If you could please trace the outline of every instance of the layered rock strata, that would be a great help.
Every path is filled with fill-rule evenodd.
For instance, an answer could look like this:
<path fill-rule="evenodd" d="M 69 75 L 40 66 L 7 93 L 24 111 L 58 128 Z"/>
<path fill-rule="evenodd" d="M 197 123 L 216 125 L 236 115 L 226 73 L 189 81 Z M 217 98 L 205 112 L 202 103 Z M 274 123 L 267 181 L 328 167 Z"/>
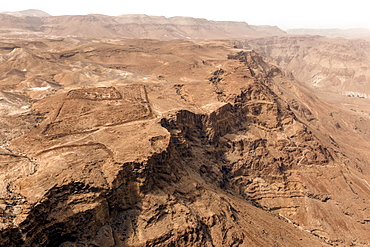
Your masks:
<path fill-rule="evenodd" d="M 90 83 L 60 83 L 46 94 L 23 93 L 33 100 L 29 115 L 41 117 L 37 123 L 19 135 L 7 135 L 9 140 L 2 146 L 0 156 L 2 174 L 0 210 L 2 220 L 0 237 L 4 246 L 283 246 L 369 245 L 368 200 L 370 196 L 368 178 L 355 167 L 354 157 L 350 157 L 310 123 L 315 116 L 302 100 L 305 93 L 278 68 L 264 62 L 261 56 L 252 51 L 231 49 L 227 42 L 208 42 L 196 44 L 184 42 L 128 41 L 122 44 L 86 44 L 51 55 L 49 61 L 53 73 L 42 76 L 56 79 L 61 67 L 71 65 L 75 70 L 84 71 L 91 68 Z M 22 81 L 11 86 L 4 85 L 4 89 L 18 88 L 23 85 Z M 112 73 L 98 75 L 98 70 Z"/>

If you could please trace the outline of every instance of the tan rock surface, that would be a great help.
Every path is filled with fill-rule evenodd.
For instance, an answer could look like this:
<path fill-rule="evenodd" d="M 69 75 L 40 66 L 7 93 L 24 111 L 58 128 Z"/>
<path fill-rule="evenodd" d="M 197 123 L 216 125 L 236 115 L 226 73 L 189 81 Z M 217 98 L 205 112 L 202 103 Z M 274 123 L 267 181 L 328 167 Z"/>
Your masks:
<path fill-rule="evenodd" d="M 240 46 L 249 49 L 254 49 L 259 52 L 264 56 L 272 58 L 274 63 L 279 66 L 284 68 L 300 81 L 308 85 L 321 91 L 335 93 L 347 96 L 363 98 L 369 98 L 370 92 L 369 84 L 370 76 L 369 62 L 370 60 L 370 45 L 369 41 L 358 39 L 330 38 L 319 36 L 287 36 L 285 37 L 276 37 L 256 39 L 252 39 L 241 42 Z"/>
<path fill-rule="evenodd" d="M 370 198 L 368 156 L 366 148 L 358 152 L 346 147 L 357 142 L 366 147 L 370 139 L 348 126 L 358 125 L 359 115 L 318 98 L 308 88 L 289 78 L 278 67 L 267 64 L 257 52 L 232 48 L 235 42 L 223 41 L 192 42 L 176 41 L 132 40 L 109 41 L 103 40 L 66 39 L 62 40 L 23 41 L 7 42 L 1 52 L 4 61 L 0 67 L 3 74 L 15 69 L 23 73 L 11 80 L 3 79 L 0 83 L 4 95 L 8 95 L 0 121 L 24 119 L 19 132 L 3 131 L 4 140 L 0 152 L 0 160 L 2 181 L 0 189 L 1 238 L 3 246 L 276 246 L 370 246 L 368 202 Z M 370 121 L 364 117 L 360 129 L 365 130 Z M 23 59 L 11 60 L 15 53 Z M 345 133 L 338 129 L 336 123 L 344 127 Z M 21 111 L 14 111 L 25 105 L 29 106 Z"/>
<path fill-rule="evenodd" d="M 167 18 L 163 16 L 133 15 L 108 16 L 99 14 L 79 15 L 51 16 L 41 11 L 33 10 L 27 11 L 0 13 L 0 33 L 5 37 L 38 37 L 42 36 L 61 37 L 69 36 L 91 38 L 141 38 L 167 40 L 177 39 L 190 40 L 223 39 L 253 37 L 260 37 L 280 35 L 285 35 L 286 32 L 275 26 L 256 26 L 250 25 L 245 22 L 219 21 L 213 21 L 200 18 L 184 17 L 175 17 Z"/>

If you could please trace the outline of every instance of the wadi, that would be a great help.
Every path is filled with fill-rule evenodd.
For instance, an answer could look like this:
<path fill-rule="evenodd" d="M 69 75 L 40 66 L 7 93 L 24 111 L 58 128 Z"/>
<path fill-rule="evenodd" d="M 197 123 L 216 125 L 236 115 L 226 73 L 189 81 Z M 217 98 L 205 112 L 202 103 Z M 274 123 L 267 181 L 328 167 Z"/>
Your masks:
<path fill-rule="evenodd" d="M 187 17 L 170 18 L 141 15 L 108 16 L 100 15 L 72 16 L 51 16 L 40 10 L 0 13 L 0 246 L 203 246 L 370 246 L 370 42 L 366 39 L 289 34 L 275 26 L 254 26 L 239 22 L 219 22 Z"/>

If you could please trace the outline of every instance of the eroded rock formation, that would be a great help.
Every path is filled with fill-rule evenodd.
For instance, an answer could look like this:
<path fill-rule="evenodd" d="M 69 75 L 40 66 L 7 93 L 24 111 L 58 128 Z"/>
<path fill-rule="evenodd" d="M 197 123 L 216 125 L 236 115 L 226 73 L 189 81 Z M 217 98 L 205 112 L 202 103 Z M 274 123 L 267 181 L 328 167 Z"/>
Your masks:
<path fill-rule="evenodd" d="M 287 246 L 370 245 L 368 201 L 370 196 L 369 180 L 354 154 L 341 148 L 342 143 L 327 135 L 319 128 L 326 118 L 319 120 L 320 113 L 313 111 L 313 105 L 328 104 L 308 94 L 306 89 L 285 75 L 280 68 L 266 63 L 257 52 L 232 48 L 231 42 L 203 42 L 197 43 L 178 41 L 168 42 L 139 40 L 88 42 L 68 40 L 50 40 L 39 43 L 18 43 L 12 48 L 4 44 L 2 52 L 3 63 L 0 68 L 3 74 L 13 70 L 20 76 L 10 82 L 4 78 L 1 84 L 7 102 L 3 107 L 7 112 L 1 117 L 1 121 L 24 119 L 19 132 L 5 131 L 0 153 L 1 182 L 0 186 L 1 242 L 3 246 Z M 28 60 L 18 63 L 13 62 L 14 52 Z M 55 51 L 60 45 L 66 47 L 61 51 Z M 329 129 L 336 124 L 327 123 Z"/>
<path fill-rule="evenodd" d="M 250 25 L 244 22 L 220 21 L 213 21 L 200 18 L 182 17 L 175 17 L 167 18 L 163 16 L 132 15 L 109 16 L 96 14 L 82 15 L 58 16 L 51 16 L 44 12 L 35 10 L 0 13 L 0 33 L 5 37 L 27 37 L 32 36 L 40 37 L 44 36 L 55 37 L 67 36 L 91 38 L 101 38 L 105 37 L 114 38 L 142 38 L 168 40 L 176 39 L 193 40 L 218 39 L 231 38 L 260 37 L 279 35 L 285 35 L 286 32 L 275 26 L 256 26 Z"/>

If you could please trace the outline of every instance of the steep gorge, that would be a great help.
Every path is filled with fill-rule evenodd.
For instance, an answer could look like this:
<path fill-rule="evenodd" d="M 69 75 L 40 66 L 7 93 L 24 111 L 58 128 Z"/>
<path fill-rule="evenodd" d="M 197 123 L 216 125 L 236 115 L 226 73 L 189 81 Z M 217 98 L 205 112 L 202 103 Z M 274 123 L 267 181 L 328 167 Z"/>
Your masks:
<path fill-rule="evenodd" d="M 366 233 L 370 230 L 367 204 L 370 194 L 367 176 L 356 167 L 356 156 L 341 148 L 342 142 L 335 143 L 319 128 L 322 121 L 310 106 L 321 103 L 319 99 L 307 96 L 307 91 L 280 69 L 265 62 L 257 52 L 231 48 L 230 42 L 164 42 L 145 40 L 74 44 L 56 54 L 51 47 L 57 43 L 46 43 L 51 48 L 33 48 L 33 52 L 48 58 L 39 77 L 47 79 L 50 86 L 41 90 L 29 90 L 35 86 L 23 80 L 33 81 L 38 70 L 31 68 L 12 86 L 4 85 L 3 89 L 27 96 L 33 102 L 27 113 L 7 114 L 10 119 L 19 115 L 40 116 L 25 133 L 9 133 L 0 153 L 2 174 L 6 174 L 1 185 L 1 238 L 3 246 L 176 246 L 347 246 L 352 245 L 369 246 L 370 240 Z M 79 80 L 60 80 L 59 74 L 68 66 L 77 74 L 84 74 Z"/>
<path fill-rule="evenodd" d="M 244 41 L 236 42 L 237 46 L 247 49 L 253 49 L 260 53 L 274 63 L 290 72 L 296 79 L 305 84 L 323 91 L 349 96 L 368 98 L 370 91 L 369 84 L 370 72 L 369 68 L 370 56 L 369 52 L 370 44 L 367 40 L 358 39 L 328 38 L 321 36 L 289 36 L 283 37 L 273 37 L 253 39 L 249 39 Z"/>

